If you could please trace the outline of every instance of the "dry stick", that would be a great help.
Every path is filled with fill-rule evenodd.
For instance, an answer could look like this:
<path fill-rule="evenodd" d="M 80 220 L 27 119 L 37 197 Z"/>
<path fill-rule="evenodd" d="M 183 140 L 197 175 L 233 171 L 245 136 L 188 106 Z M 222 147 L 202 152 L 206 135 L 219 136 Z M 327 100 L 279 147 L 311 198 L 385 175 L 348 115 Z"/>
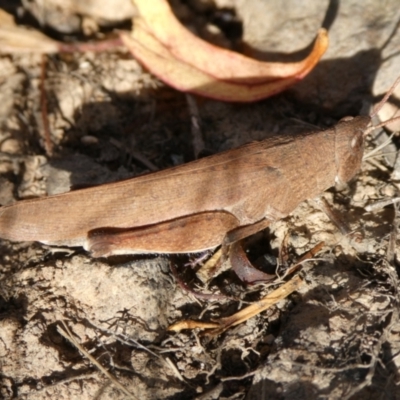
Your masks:
<path fill-rule="evenodd" d="M 255 303 L 226 318 L 221 318 L 214 322 L 209 323 L 190 320 L 182 321 L 172 325 L 167 329 L 170 331 L 179 331 L 185 329 L 193 329 L 197 328 L 204 329 L 213 329 L 205 334 L 208 336 L 214 336 L 222 333 L 231 327 L 235 326 L 264 311 L 283 299 L 296 290 L 302 285 L 303 281 L 299 276 L 296 276 Z"/>
<path fill-rule="evenodd" d="M 251 377 L 255 375 L 257 371 L 256 369 L 255 371 L 251 371 L 243 375 L 239 376 L 230 376 L 223 378 L 220 379 L 222 383 L 223 382 L 228 382 L 234 380 L 243 380 L 249 377 Z"/>
<path fill-rule="evenodd" d="M 399 76 L 387 92 L 383 98 L 375 107 L 370 116 L 372 118 L 371 119 L 375 116 L 376 116 L 393 92 L 398 84 L 400 83 L 400 76 Z"/>
<path fill-rule="evenodd" d="M 370 158 L 375 154 L 391 143 L 393 136 L 398 132 L 393 132 L 390 136 L 390 137 L 385 140 L 385 141 L 375 148 L 363 156 L 363 161 L 368 159 L 369 158 Z"/>
<path fill-rule="evenodd" d="M 280 266 L 287 265 L 287 264 L 289 260 L 289 239 L 290 235 L 287 231 L 281 243 L 279 248 L 278 259 L 278 265 L 276 269 L 277 272 L 279 267 Z"/>
<path fill-rule="evenodd" d="M 79 380 L 84 380 L 92 378 L 96 378 L 98 375 L 97 371 L 96 373 L 85 374 L 76 376 L 69 378 L 63 379 L 48 385 L 44 385 L 44 386 L 38 389 L 36 389 L 34 393 L 31 392 L 22 394 L 17 397 L 17 400 L 23 398 L 28 397 L 31 395 L 29 394 L 35 395 L 46 390 L 62 385 Z"/>
<path fill-rule="evenodd" d="M 383 98 L 375 107 L 370 116 L 371 119 L 376 116 L 392 94 L 396 87 L 400 82 L 400 75 L 387 92 Z M 389 120 L 376 125 L 372 125 L 368 128 L 364 130 L 364 137 L 368 135 L 369 133 L 378 128 L 386 126 L 388 122 L 392 122 L 400 120 L 400 117 L 396 117 Z"/>
<path fill-rule="evenodd" d="M 398 205 L 397 203 L 394 207 L 394 212 L 395 212 L 393 220 L 392 228 L 389 236 L 388 249 L 387 247 L 386 255 L 388 262 L 392 265 L 394 265 L 395 259 L 395 254 L 396 244 L 398 233 L 398 226 L 399 210 Z"/>
<path fill-rule="evenodd" d="M 72 343 L 83 355 L 89 359 L 92 364 L 93 364 L 110 379 L 112 383 L 118 387 L 121 391 L 131 399 L 136 400 L 138 399 L 131 393 L 110 373 L 92 356 L 74 339 L 66 323 L 62 320 L 61 322 L 65 328 L 66 332 L 58 326 L 57 331 L 66 339 Z"/>
<path fill-rule="evenodd" d="M 400 82 L 400 76 L 399 76 L 394 83 L 387 92 L 383 98 L 375 107 L 370 116 L 371 119 L 376 116 L 388 99 L 392 94 L 396 87 Z M 369 133 L 378 128 L 386 126 L 388 122 L 392 122 L 400 120 L 400 117 L 396 117 L 386 121 L 385 121 L 379 124 L 371 126 L 364 131 L 364 136 L 367 136 Z"/>
<path fill-rule="evenodd" d="M 176 268 L 173 262 L 170 262 L 170 269 L 176 281 L 181 288 L 194 296 L 199 299 L 208 300 L 212 301 L 215 300 L 223 300 L 228 299 L 235 300 L 223 295 L 202 293 L 197 291 L 196 291 L 188 286 L 180 277 Z"/>
<path fill-rule="evenodd" d="M 200 153 L 204 150 L 205 146 L 200 126 L 200 118 L 198 109 L 195 98 L 191 94 L 186 94 L 186 98 L 189 108 L 191 119 L 191 126 L 192 138 L 193 148 L 195 159 L 197 159 Z"/>
<path fill-rule="evenodd" d="M 350 227 L 336 211 L 332 209 L 330 205 L 327 201 L 322 195 L 321 197 L 316 200 L 318 204 L 322 210 L 334 224 L 340 231 L 344 236 L 348 235 L 351 231 Z"/>
<path fill-rule="evenodd" d="M 142 344 L 135 340 L 124 334 L 119 332 L 115 332 L 109 329 L 101 327 L 91 321 L 89 321 L 91 325 L 102 332 L 112 336 L 116 340 L 129 346 L 135 346 L 140 349 L 146 352 L 152 356 L 158 359 L 162 362 L 169 368 L 170 368 L 177 378 L 183 382 L 185 382 L 185 380 L 180 373 L 176 367 L 168 357 L 165 358 L 154 352 Z"/>
<path fill-rule="evenodd" d="M 400 197 L 397 197 L 393 198 L 380 200 L 366 206 L 365 209 L 365 210 L 369 212 L 373 211 L 386 207 L 387 205 L 394 204 L 400 202 Z"/>
<path fill-rule="evenodd" d="M 385 126 L 389 123 L 395 122 L 396 121 L 400 121 L 400 115 L 399 117 L 395 117 L 390 119 L 390 120 L 385 121 L 376 125 L 374 125 L 368 128 L 364 131 L 364 136 L 366 136 L 371 132 L 374 130 Z"/>
<path fill-rule="evenodd" d="M 47 156 L 51 156 L 53 152 L 53 144 L 51 140 L 49 128 L 48 114 L 47 107 L 47 100 L 45 88 L 46 73 L 47 61 L 47 55 L 43 53 L 42 58 L 41 66 L 40 89 L 40 99 L 41 111 L 43 130 L 44 148 Z"/>
<path fill-rule="evenodd" d="M 120 47 L 124 46 L 120 38 L 107 39 L 98 42 L 88 43 L 66 43 L 58 42 L 58 48 L 60 52 L 68 53 L 77 52 L 101 52 L 116 48 L 116 47 Z"/>
<path fill-rule="evenodd" d="M 388 261 L 391 265 L 394 265 L 395 257 L 395 252 L 397 236 L 397 229 L 395 225 L 396 224 L 394 224 L 391 231 L 389 235 L 389 240 L 387 249 L 386 253 L 386 257 Z"/>
<path fill-rule="evenodd" d="M 325 245 L 325 241 L 321 241 L 323 242 L 320 242 L 310 250 L 301 256 L 299 260 L 292 266 L 286 270 L 284 274 L 281 278 L 282 279 L 293 273 L 300 268 L 303 264 L 304 263 L 308 261 L 316 261 L 315 257 L 317 253 L 318 253 L 322 250 Z"/>
<path fill-rule="evenodd" d="M 222 333 L 231 327 L 235 326 L 247 320 L 252 317 L 257 315 L 284 299 L 299 288 L 303 284 L 303 280 L 297 275 L 287 282 L 255 303 L 241 310 L 235 314 L 229 317 L 219 319 L 220 327 L 209 332 L 206 334 L 212 336 L 217 335 Z"/>
<path fill-rule="evenodd" d="M 129 156 L 130 156 L 137 161 L 138 161 L 148 168 L 151 172 L 160 170 L 159 169 L 159 168 L 142 154 L 136 150 L 130 149 L 127 152 Z M 124 145 L 121 142 L 114 138 L 109 138 L 109 142 L 122 151 L 126 150 Z"/>

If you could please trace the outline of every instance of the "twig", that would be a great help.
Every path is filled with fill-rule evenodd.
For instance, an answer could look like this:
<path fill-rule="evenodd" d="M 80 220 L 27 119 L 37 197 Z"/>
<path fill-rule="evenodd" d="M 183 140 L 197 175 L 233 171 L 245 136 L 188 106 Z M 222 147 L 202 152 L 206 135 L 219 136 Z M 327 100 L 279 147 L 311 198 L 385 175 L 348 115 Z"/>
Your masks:
<path fill-rule="evenodd" d="M 230 299 L 229 297 L 222 295 L 202 293 L 196 291 L 191 288 L 181 279 L 175 266 L 171 261 L 170 264 L 170 269 L 176 281 L 181 288 L 191 294 L 197 298 L 207 300 L 221 300 Z"/>
<path fill-rule="evenodd" d="M 162 362 L 169 368 L 170 368 L 177 378 L 183 382 L 186 382 L 182 376 L 170 359 L 162 357 L 162 356 L 154 352 L 142 344 L 128 336 L 124 334 L 119 332 L 115 332 L 109 329 L 101 327 L 97 325 L 93 322 L 89 321 L 90 324 L 95 328 L 106 334 L 111 335 L 115 339 L 121 343 L 125 344 L 132 347 L 134 346 L 146 352 L 152 356 L 158 359 Z"/>
<path fill-rule="evenodd" d="M 368 159 L 372 157 L 373 155 L 377 153 L 381 150 L 387 146 L 391 143 L 392 143 L 392 140 L 393 136 L 398 132 L 393 132 L 385 141 L 363 156 L 363 161 Z"/>
<path fill-rule="evenodd" d="M 160 169 L 142 154 L 139 152 L 135 150 L 131 149 L 127 151 L 125 149 L 125 148 L 120 141 L 119 141 L 114 138 L 110 138 L 109 140 L 111 144 L 112 144 L 116 147 L 121 150 L 125 150 L 131 157 L 137 161 L 138 161 L 148 168 L 151 171 L 157 171 Z"/>
<path fill-rule="evenodd" d="M 351 233 L 351 230 L 349 226 L 337 212 L 333 210 L 325 198 L 323 196 L 316 201 L 322 210 L 334 224 L 340 231 L 344 236 L 346 236 Z"/>
<path fill-rule="evenodd" d="M 394 204 L 400 202 L 400 197 L 397 197 L 393 198 L 380 200 L 365 207 L 365 210 L 369 212 L 373 211 L 378 210 L 387 206 L 387 205 Z"/>
<path fill-rule="evenodd" d="M 68 53 L 77 52 L 101 52 L 123 46 L 121 39 L 119 38 L 108 39 L 96 42 L 88 43 L 66 43 L 58 42 L 58 48 L 60 52 Z"/>
<path fill-rule="evenodd" d="M 51 156 L 53 152 L 53 144 L 51 140 L 49 128 L 48 114 L 47 107 L 47 100 L 45 86 L 46 75 L 47 59 L 47 55 L 43 53 L 42 58 L 41 66 L 40 89 L 40 102 L 41 108 L 42 124 L 44 144 L 44 148 L 47 156 Z"/>
<path fill-rule="evenodd" d="M 395 206 L 394 209 L 395 213 L 392 226 L 392 229 L 389 236 L 389 241 L 386 253 L 387 261 L 388 259 L 389 264 L 394 265 L 396 244 L 398 233 L 398 228 L 397 224 L 398 224 L 399 211 L 398 206 Z"/>
<path fill-rule="evenodd" d="M 314 258 L 316 254 L 320 252 L 323 248 L 325 246 L 325 242 L 320 242 L 310 250 L 300 257 L 300 258 L 296 263 L 286 270 L 284 274 L 281 278 L 282 279 L 293 273 L 299 269 L 305 262 L 311 261 L 315 261 L 318 260 Z"/>
<path fill-rule="evenodd" d="M 189 108 L 191 119 L 191 128 L 193 148 L 195 158 L 197 159 L 200 153 L 204 150 L 205 146 L 200 126 L 200 118 L 198 108 L 194 97 L 190 94 L 186 94 L 186 98 Z"/>
<path fill-rule="evenodd" d="M 167 329 L 170 331 L 179 331 L 185 329 L 193 329 L 197 328 L 204 329 L 213 329 L 205 333 L 208 336 L 213 336 L 221 334 L 231 327 L 235 326 L 266 310 L 298 289 L 303 284 L 303 280 L 298 276 L 296 276 L 258 301 L 243 309 L 229 317 L 219 319 L 214 322 L 210 323 L 201 322 L 190 320 L 181 321 L 172 325 Z"/>
<path fill-rule="evenodd" d="M 33 392 L 21 394 L 21 395 L 16 398 L 20 399 L 26 396 L 28 396 L 36 394 L 57 386 L 68 383 L 78 380 L 83 380 L 85 379 L 96 378 L 98 375 L 97 371 L 96 373 L 92 373 L 84 375 L 75 376 L 70 378 L 63 379 L 61 380 L 48 385 L 46 385 L 38 389 Z"/>
<path fill-rule="evenodd" d="M 131 393 L 110 373 L 92 356 L 74 339 L 67 325 L 64 321 L 61 321 L 66 332 L 58 326 L 57 330 L 62 336 L 73 344 L 83 355 L 89 359 L 92 364 L 93 364 L 110 379 L 112 383 L 116 386 L 126 395 L 131 399 L 137 400 L 137 398 Z"/>

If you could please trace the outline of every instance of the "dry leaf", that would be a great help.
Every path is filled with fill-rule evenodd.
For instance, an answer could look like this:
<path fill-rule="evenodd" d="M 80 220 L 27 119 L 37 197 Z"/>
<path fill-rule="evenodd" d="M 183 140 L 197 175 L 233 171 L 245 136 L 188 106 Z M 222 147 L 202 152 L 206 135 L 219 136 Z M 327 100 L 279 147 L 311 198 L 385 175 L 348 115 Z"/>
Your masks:
<path fill-rule="evenodd" d="M 295 77 L 300 79 L 306 75 L 316 63 L 327 47 L 327 38 L 324 38 L 325 47 L 321 54 L 315 54 L 317 58 L 310 69 L 309 66 L 310 62 L 309 57 L 302 61 L 293 63 L 261 62 L 243 55 L 226 49 L 220 48 L 197 37 L 181 24 L 175 16 L 166 0 L 158 0 L 156 6 L 147 0 L 134 0 L 139 16 L 134 19 L 134 28 L 133 37 L 140 41 L 136 34 L 136 24 L 140 22 L 140 29 L 146 30 L 168 49 L 173 56 L 183 62 L 203 71 L 217 79 L 239 83 L 247 83 L 251 84 L 285 78 Z"/>
<path fill-rule="evenodd" d="M 248 102 L 259 100 L 271 96 L 280 92 L 297 82 L 302 76 L 291 77 L 270 82 L 254 84 L 253 85 L 227 82 L 223 80 L 218 80 L 214 77 L 200 70 L 173 57 L 170 52 L 145 31 L 141 31 L 141 42 L 135 39 L 127 33 L 121 33 L 121 39 L 138 61 L 142 63 L 146 68 L 163 81 L 178 90 L 186 92 L 190 92 L 216 99 L 229 101 Z M 317 39 L 312 53 L 308 58 L 309 62 L 308 69 L 302 73 L 306 75 L 315 65 L 324 51 L 325 51 L 327 38 L 325 31 L 321 30 L 320 34 Z"/>
<path fill-rule="evenodd" d="M 228 50 L 219 48 L 198 38 L 180 24 L 173 14 L 167 2 L 163 0 L 159 0 L 156 7 L 152 7 L 143 0 L 134 0 L 139 15 L 134 20 L 134 28 L 132 34 L 121 33 L 121 39 L 131 52 L 146 68 L 163 81 L 176 89 L 187 92 L 191 92 L 216 99 L 229 101 L 250 102 L 271 96 L 282 91 L 304 77 L 308 73 L 312 70 L 326 50 L 328 45 L 328 37 L 325 29 L 320 30 L 310 55 L 298 63 L 270 63 L 258 61 Z"/>

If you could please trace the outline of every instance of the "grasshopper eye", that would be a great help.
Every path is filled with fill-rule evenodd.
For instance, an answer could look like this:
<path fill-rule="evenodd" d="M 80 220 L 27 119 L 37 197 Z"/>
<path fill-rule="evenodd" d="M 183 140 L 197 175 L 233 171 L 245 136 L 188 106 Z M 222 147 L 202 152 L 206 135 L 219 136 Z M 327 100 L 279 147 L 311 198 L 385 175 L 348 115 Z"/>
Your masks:
<path fill-rule="evenodd" d="M 353 151 L 359 151 L 363 144 L 363 136 L 358 134 L 352 138 L 350 144 L 351 147 Z"/>

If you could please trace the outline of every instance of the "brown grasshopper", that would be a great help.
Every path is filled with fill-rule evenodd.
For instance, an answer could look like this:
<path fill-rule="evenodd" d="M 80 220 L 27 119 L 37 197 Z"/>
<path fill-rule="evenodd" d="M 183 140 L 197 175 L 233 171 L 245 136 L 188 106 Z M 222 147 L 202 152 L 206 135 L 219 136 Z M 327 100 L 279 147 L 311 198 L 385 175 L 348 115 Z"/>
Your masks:
<path fill-rule="evenodd" d="M 123 254 L 170 253 L 192 253 L 214 248 L 222 244 L 224 248 L 265 228 L 272 222 L 288 215 L 302 201 L 317 196 L 337 183 L 349 181 L 359 171 L 362 159 L 365 135 L 376 127 L 371 126 L 371 118 L 386 101 L 398 82 L 400 77 L 370 116 L 346 117 L 329 130 L 313 131 L 298 136 L 276 137 L 253 143 L 180 166 L 123 181 L 47 197 L 24 201 L 0 209 L 0 237 L 13 241 L 37 241 L 52 245 L 82 246 L 95 257 Z"/>

